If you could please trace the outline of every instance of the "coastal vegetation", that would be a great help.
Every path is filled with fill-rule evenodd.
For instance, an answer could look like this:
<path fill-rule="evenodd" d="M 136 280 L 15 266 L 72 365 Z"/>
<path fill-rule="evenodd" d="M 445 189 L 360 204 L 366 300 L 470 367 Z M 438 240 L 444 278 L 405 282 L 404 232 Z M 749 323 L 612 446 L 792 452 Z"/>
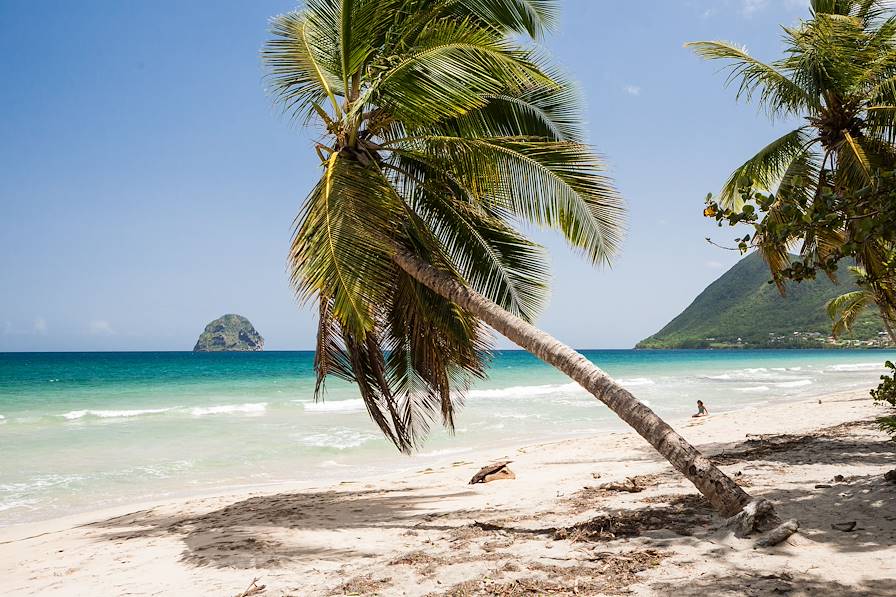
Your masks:
<path fill-rule="evenodd" d="M 736 264 L 701 292 L 686 309 L 655 334 L 641 341 L 636 348 L 836 348 L 879 347 L 889 345 L 880 317 L 872 310 L 851 310 L 848 328 L 836 338 L 831 336 L 831 321 L 824 309 L 844 291 L 860 292 L 853 279 L 843 279 L 839 285 L 823 276 L 794 285 L 784 297 L 769 282 L 768 269 L 759 253 L 753 252 Z"/>
<path fill-rule="evenodd" d="M 891 7 L 881 0 L 811 0 L 810 18 L 793 27 L 784 27 L 785 57 L 770 63 L 761 62 L 736 45 L 715 40 L 687 44 L 705 59 L 725 61 L 729 70 L 728 82 L 738 85 L 738 98 L 757 101 L 772 119 L 801 122 L 799 126 L 771 142 L 731 173 L 717 200 L 708 196 L 705 215 L 728 225 L 750 224 L 754 232 L 735 239 L 742 252 L 755 245 L 769 266 L 773 279 L 783 294 L 787 280 L 799 282 L 823 273 L 834 279 L 840 262 L 851 259 L 864 270 L 862 285 L 873 292 L 883 319 L 891 320 L 896 309 L 893 280 L 896 273 L 896 212 L 894 198 L 896 175 L 896 38 L 896 18 Z M 793 262 L 789 250 L 799 243 L 800 259 Z"/>
<path fill-rule="evenodd" d="M 704 214 L 722 225 L 751 224 L 753 232 L 734 240 L 743 252 L 755 245 L 764 258 L 780 291 L 784 294 L 786 282 L 814 279 L 819 272 L 836 280 L 838 265 L 847 260 L 859 268 L 859 289 L 829 303 L 835 332 L 840 331 L 869 304 L 875 304 L 892 340 L 896 319 L 896 98 L 896 18 L 891 3 L 880 0 L 810 0 L 810 18 L 793 27 L 784 27 L 785 57 L 769 63 L 761 62 L 730 42 L 706 41 L 687 44 L 705 59 L 725 61 L 729 69 L 728 82 L 737 84 L 739 99 L 756 100 L 772 119 L 801 121 L 801 125 L 768 144 L 731 174 L 717 200 L 708 195 Z M 874 397 L 890 395 L 891 387 L 885 376 Z M 789 250 L 800 243 L 800 259 L 792 262 Z"/>
<path fill-rule="evenodd" d="M 875 284 L 866 283 L 867 275 L 864 269 L 857 267 L 849 267 L 850 271 L 853 275 L 857 289 L 838 296 L 830 300 L 827 304 L 827 312 L 833 323 L 832 333 L 836 336 L 851 332 L 855 327 L 857 322 L 867 313 L 868 309 L 880 305 L 879 309 L 888 310 L 886 295 L 891 289 L 881 290 L 885 288 L 881 283 Z M 890 341 L 896 341 L 896 331 L 893 326 L 896 321 L 891 313 L 887 311 L 886 316 L 880 318 Z"/>
<path fill-rule="evenodd" d="M 439 421 L 452 430 L 457 409 L 472 381 L 484 376 L 490 342 L 487 325 L 571 377 L 625 420 L 698 488 L 721 513 L 736 514 L 751 500 L 748 494 L 635 397 L 588 360 L 531 324 L 547 297 L 548 268 L 544 249 L 517 231 L 522 223 L 560 231 L 572 248 L 594 264 L 608 263 L 620 247 L 624 205 L 594 151 L 585 143 L 575 89 L 531 43 L 556 22 L 558 6 L 554 0 L 307 0 L 301 10 L 276 17 L 263 53 L 271 94 L 295 120 L 320 127 L 315 149 L 322 173 L 299 213 L 288 261 L 293 285 L 301 300 L 315 302 L 320 314 L 316 358 L 319 397 L 330 374 L 356 383 L 371 418 L 398 448 L 408 453 L 418 447 L 431 426 Z"/>

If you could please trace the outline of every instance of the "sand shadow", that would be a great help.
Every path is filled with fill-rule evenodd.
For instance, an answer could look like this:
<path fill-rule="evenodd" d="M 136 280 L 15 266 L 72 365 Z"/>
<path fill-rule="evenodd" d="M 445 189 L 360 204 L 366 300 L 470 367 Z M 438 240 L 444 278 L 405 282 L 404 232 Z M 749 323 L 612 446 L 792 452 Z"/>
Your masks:
<path fill-rule="evenodd" d="M 749 597 L 789 595 L 852 597 L 896 597 L 896 578 L 884 578 L 865 581 L 858 587 L 849 586 L 832 579 L 805 573 L 796 573 L 760 574 L 754 571 L 736 569 L 725 573 L 697 576 L 685 582 L 680 581 L 651 584 L 649 589 L 659 595 L 676 595 L 682 597 L 704 597 L 708 595 L 723 597 Z"/>
<path fill-rule="evenodd" d="M 115 542 L 160 537 L 179 538 L 183 543 L 182 562 L 195 566 L 231 567 L 244 569 L 279 566 L 287 562 L 331 560 L 342 560 L 349 556 L 368 557 L 375 555 L 364 550 L 361 545 L 346 540 L 342 547 L 332 548 L 332 542 L 314 541 L 321 532 L 349 532 L 355 529 L 450 530 L 455 527 L 438 524 L 438 517 L 431 506 L 443 500 L 461 498 L 475 493 L 467 490 L 450 493 L 427 493 L 423 490 L 399 489 L 380 491 L 333 491 L 285 493 L 250 497 L 206 513 L 188 516 L 162 514 L 161 509 L 149 509 L 92 523 L 88 527 L 101 531 L 101 540 Z M 464 513 L 453 511 L 452 516 Z"/>

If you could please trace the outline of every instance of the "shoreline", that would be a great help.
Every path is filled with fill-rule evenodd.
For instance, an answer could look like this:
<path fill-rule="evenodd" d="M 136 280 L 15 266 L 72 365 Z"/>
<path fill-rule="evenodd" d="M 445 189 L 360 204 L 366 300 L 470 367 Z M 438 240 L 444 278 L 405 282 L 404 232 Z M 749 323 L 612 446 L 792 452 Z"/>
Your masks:
<path fill-rule="evenodd" d="M 844 587 L 858 587 L 893 574 L 890 566 L 896 555 L 896 522 L 870 518 L 872 500 L 896 499 L 896 484 L 891 490 L 877 481 L 896 461 L 892 444 L 866 423 L 878 411 L 864 390 L 817 398 L 728 411 L 702 419 L 674 420 L 673 426 L 706 453 L 721 455 L 723 467 L 752 493 L 773 499 L 783 516 L 801 519 L 801 533 L 769 553 L 755 552 L 745 540 L 719 536 L 721 521 L 704 507 L 693 489 L 634 432 L 616 431 L 585 437 L 478 450 L 378 476 L 363 476 L 330 483 L 296 483 L 123 506 L 0 529 L 0 593 L 23 594 L 239 594 L 254 577 L 269 586 L 264 595 L 386 594 L 437 595 L 452 586 L 471 583 L 468 595 L 493 594 L 472 584 L 524 577 L 545 583 L 564 571 L 538 569 L 575 559 L 585 546 L 647 564 L 622 579 L 639 594 L 664 594 L 659 586 L 681 571 L 697 579 L 723 576 L 722 563 L 706 551 L 724 546 L 725 562 L 760 573 L 767 567 L 772 570 L 823 567 Z M 637 519 L 643 529 L 629 539 L 593 539 L 598 543 L 560 538 L 556 529 L 572 529 L 597 513 L 643 512 L 643 502 L 654 515 Z M 815 439 L 782 444 L 789 451 L 765 461 L 725 457 L 759 438 L 781 433 Z M 479 467 L 498 459 L 508 459 L 517 479 L 472 486 L 466 484 Z M 646 485 L 642 493 L 611 494 L 594 490 L 594 486 L 635 476 Z M 862 532 L 840 534 L 818 519 L 820 515 L 859 518 Z M 843 473 L 859 502 L 843 502 L 834 489 L 812 489 Z M 609 577 L 595 570 L 591 582 Z"/>
<path fill-rule="evenodd" d="M 241 499 L 252 496 L 283 492 L 325 490 L 347 483 L 338 479 L 336 473 L 332 477 L 318 481 L 285 480 L 254 484 L 241 484 L 196 491 L 187 491 L 170 496 L 131 501 L 118 505 L 74 512 L 49 518 L 4 525 L 0 525 L 0 545 L 18 540 L 19 530 L 34 528 L 64 529 L 84 525 L 99 519 L 124 515 L 140 510 L 185 503 L 205 499 Z M 580 431 L 572 433 L 565 437 L 511 441 L 492 447 L 460 447 L 443 458 L 416 463 L 402 460 L 403 466 L 388 475 L 372 474 L 363 476 L 351 483 L 385 482 L 391 479 L 405 477 L 421 466 L 429 468 L 443 468 L 459 460 L 475 457 L 482 461 L 499 460 L 501 453 L 511 453 L 529 449 L 558 447 L 563 444 L 579 440 L 631 435 L 643 442 L 645 448 L 652 450 L 648 443 L 639 437 L 620 420 L 613 420 L 614 424 L 623 424 L 623 429 L 609 427 L 604 433 Z M 822 400 L 829 401 L 853 395 L 857 392 L 840 392 L 832 395 L 819 394 L 810 398 L 783 398 L 773 404 L 767 402 L 765 406 L 778 406 L 786 404 L 816 404 L 822 395 Z M 711 417 L 716 419 L 758 409 L 757 405 L 753 403 L 744 406 L 713 412 Z M 682 434 L 682 428 L 698 424 L 703 420 L 685 417 L 666 420 L 677 431 Z M 355 467 L 350 468 L 346 473 L 355 473 Z M 59 531 L 40 531 L 42 533 Z"/>

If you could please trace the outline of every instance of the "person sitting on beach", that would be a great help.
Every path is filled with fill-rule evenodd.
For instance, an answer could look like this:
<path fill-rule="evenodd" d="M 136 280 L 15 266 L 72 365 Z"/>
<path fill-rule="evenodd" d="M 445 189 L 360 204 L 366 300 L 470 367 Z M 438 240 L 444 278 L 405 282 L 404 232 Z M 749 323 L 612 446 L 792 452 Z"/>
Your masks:
<path fill-rule="evenodd" d="M 691 417 L 694 418 L 708 416 L 709 413 L 701 399 L 697 401 L 698 412 Z"/>

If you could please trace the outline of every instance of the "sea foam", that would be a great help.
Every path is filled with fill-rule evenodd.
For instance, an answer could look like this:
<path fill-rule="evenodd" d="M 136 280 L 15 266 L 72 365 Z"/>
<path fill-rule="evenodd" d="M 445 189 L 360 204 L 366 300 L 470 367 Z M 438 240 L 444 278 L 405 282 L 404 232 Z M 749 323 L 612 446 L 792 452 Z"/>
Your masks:
<path fill-rule="evenodd" d="M 616 380 L 619 384 L 625 387 L 637 387 L 642 386 L 655 385 L 655 383 L 652 379 L 640 377 L 641 378 L 623 378 Z"/>
<path fill-rule="evenodd" d="M 342 400 L 324 401 L 312 403 L 303 403 L 304 410 L 308 412 L 355 412 L 364 410 L 365 406 L 363 400 L 359 399 Z"/>
<path fill-rule="evenodd" d="M 108 418 L 124 418 L 135 417 L 144 415 L 159 414 L 172 410 L 172 408 L 160 408 L 158 409 L 143 409 L 121 410 L 75 410 L 59 415 L 68 420 L 77 420 L 85 417 Z"/>
<path fill-rule="evenodd" d="M 876 371 L 885 369 L 881 363 L 858 363 L 856 364 L 843 364 L 831 365 L 826 368 L 827 371 L 838 372 Z"/>
<path fill-rule="evenodd" d="M 780 382 L 773 384 L 777 387 L 782 388 L 789 388 L 802 387 L 812 385 L 813 381 L 810 379 L 800 379 L 791 381 L 784 382 Z"/>
<path fill-rule="evenodd" d="M 310 447 L 327 448 L 342 450 L 358 447 L 369 441 L 378 437 L 369 433 L 356 431 L 351 429 L 343 428 L 330 432 L 314 434 L 299 438 L 300 443 Z"/>
<path fill-rule="evenodd" d="M 267 407 L 267 403 L 245 403 L 247 404 L 229 405 L 219 405 L 207 407 L 198 407 L 192 408 L 190 412 L 194 416 L 200 416 L 220 414 L 235 414 L 239 413 L 246 414 L 257 414 L 264 413 Z"/>
<path fill-rule="evenodd" d="M 526 386 L 517 386 L 505 388 L 492 389 L 472 390 L 467 394 L 471 398 L 483 398 L 494 399 L 519 398 L 545 396 L 555 394 L 563 394 L 571 392 L 586 392 L 579 384 L 572 382 L 573 383 L 550 385 Z"/>

